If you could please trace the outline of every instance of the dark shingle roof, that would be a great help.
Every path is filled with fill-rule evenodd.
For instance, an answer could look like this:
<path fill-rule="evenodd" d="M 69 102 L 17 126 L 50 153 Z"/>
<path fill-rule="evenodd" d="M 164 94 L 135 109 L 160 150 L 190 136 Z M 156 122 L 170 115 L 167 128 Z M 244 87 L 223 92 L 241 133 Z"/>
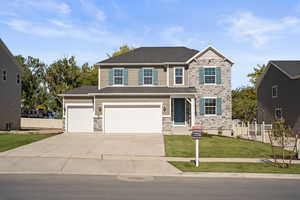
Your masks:
<path fill-rule="evenodd" d="M 104 94 L 116 94 L 120 93 L 124 94 L 129 93 L 144 94 L 142 93 L 164 94 L 175 93 L 173 94 L 180 93 L 196 93 L 196 89 L 193 87 L 108 87 L 98 90 L 98 86 L 82 86 L 82 87 L 71 90 L 64 93 L 65 95 L 73 94 L 75 95 L 95 93 Z"/>
<path fill-rule="evenodd" d="M 106 63 L 156 63 L 177 62 L 185 62 L 187 61 L 192 57 L 200 51 L 184 47 L 141 47 L 115 57 L 110 58 L 97 63 L 97 64 Z"/>
<path fill-rule="evenodd" d="M 275 65 L 290 76 L 291 78 L 296 77 L 300 75 L 300 60 L 274 60 L 269 62 L 273 63 Z"/>

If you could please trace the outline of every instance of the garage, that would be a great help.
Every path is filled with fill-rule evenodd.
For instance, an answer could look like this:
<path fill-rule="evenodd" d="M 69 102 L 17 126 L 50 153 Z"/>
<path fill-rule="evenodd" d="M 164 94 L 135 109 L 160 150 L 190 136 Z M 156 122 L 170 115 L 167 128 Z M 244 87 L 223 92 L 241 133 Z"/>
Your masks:
<path fill-rule="evenodd" d="M 93 106 L 88 105 L 80 106 L 71 105 L 67 106 L 67 128 L 68 132 L 93 132 Z"/>
<path fill-rule="evenodd" d="M 162 116 L 161 103 L 126 103 L 122 104 L 118 103 L 104 103 L 104 132 L 107 133 L 162 133 Z"/>

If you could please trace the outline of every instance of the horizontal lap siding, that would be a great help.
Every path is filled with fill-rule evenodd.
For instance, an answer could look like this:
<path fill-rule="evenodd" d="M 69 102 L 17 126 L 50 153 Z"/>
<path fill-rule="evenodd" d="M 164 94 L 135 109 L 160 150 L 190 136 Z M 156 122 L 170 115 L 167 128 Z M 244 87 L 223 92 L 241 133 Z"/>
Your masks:
<path fill-rule="evenodd" d="M 164 103 L 162 104 L 166 107 L 166 111 L 161 114 L 165 115 L 169 115 L 170 113 L 170 98 L 168 97 L 97 97 L 96 100 L 96 115 L 102 115 L 99 110 L 99 107 L 102 107 L 102 103 L 114 103 L 118 102 L 122 103 L 125 102 L 127 103 L 132 102 L 147 103 L 151 102 Z"/>
<path fill-rule="evenodd" d="M 188 79 L 188 70 L 185 66 L 184 71 L 184 85 L 174 85 L 174 68 L 177 67 L 177 66 L 171 66 L 169 68 L 169 85 L 172 86 L 181 87 L 179 86 L 187 87 L 189 86 Z M 182 66 L 178 66 L 179 67 L 180 67 Z"/>
<path fill-rule="evenodd" d="M 64 97 L 64 102 L 65 104 L 72 103 L 87 103 L 92 104 L 93 102 L 93 97 Z"/>
<path fill-rule="evenodd" d="M 128 67 L 128 85 L 126 86 L 130 86 L 135 87 L 140 86 L 139 83 L 139 69 L 141 69 L 141 67 Z M 109 82 L 109 71 L 111 67 L 100 67 L 101 72 L 100 73 L 100 84 L 101 88 L 110 87 Z M 163 67 L 155 67 L 156 70 L 158 70 L 158 86 L 165 86 L 167 85 L 167 81 L 166 76 L 167 76 L 166 72 Z M 146 67 L 150 67 L 152 66 L 148 66 Z M 120 67 L 122 67 L 121 65 Z"/>

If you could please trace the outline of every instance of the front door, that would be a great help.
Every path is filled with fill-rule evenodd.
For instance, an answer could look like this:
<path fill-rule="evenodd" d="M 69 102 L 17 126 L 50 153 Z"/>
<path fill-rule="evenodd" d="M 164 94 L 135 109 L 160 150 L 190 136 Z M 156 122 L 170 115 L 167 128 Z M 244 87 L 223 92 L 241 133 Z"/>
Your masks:
<path fill-rule="evenodd" d="M 177 125 L 185 125 L 185 99 L 180 98 L 178 99 L 174 99 L 174 124 Z"/>

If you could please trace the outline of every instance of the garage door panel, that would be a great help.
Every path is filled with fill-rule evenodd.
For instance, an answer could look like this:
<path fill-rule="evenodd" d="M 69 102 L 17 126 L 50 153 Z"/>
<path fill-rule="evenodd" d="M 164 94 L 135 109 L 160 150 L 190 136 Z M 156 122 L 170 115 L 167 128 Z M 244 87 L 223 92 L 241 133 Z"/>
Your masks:
<path fill-rule="evenodd" d="M 83 106 L 81 107 L 77 106 L 75 107 L 71 106 L 73 107 L 68 107 L 68 132 L 93 132 L 93 107 L 89 106 L 90 107 Z"/>
<path fill-rule="evenodd" d="M 109 106 L 105 107 L 105 132 L 110 133 L 161 133 L 162 129 L 162 121 L 161 110 L 160 106 L 156 105 L 146 105 L 148 106 L 138 105 L 123 106 L 117 105 L 119 106 Z"/>

